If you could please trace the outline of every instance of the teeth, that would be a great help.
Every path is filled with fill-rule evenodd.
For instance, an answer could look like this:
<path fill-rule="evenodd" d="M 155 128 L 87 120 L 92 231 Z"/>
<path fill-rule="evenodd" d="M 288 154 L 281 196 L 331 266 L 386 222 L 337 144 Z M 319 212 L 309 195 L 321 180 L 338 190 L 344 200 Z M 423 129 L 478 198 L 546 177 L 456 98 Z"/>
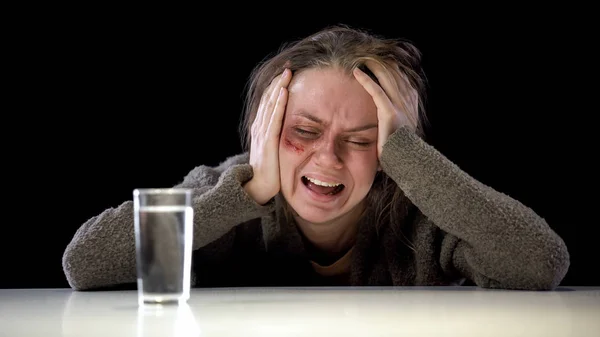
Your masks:
<path fill-rule="evenodd" d="M 328 187 L 335 187 L 341 185 L 341 183 L 335 183 L 323 182 L 313 178 L 307 177 L 306 177 L 308 180 L 317 185 Z"/>

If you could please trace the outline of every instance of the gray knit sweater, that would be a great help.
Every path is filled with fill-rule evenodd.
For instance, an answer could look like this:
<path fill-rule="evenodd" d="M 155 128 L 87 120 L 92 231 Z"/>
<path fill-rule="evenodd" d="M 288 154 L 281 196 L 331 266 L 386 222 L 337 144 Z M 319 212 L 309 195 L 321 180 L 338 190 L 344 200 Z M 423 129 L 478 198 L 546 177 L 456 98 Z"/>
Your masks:
<path fill-rule="evenodd" d="M 402 225 L 414 247 L 410 249 L 399 237 L 393 226 L 383 227 L 382 231 L 375 230 L 372 215 L 368 211 L 361 221 L 352 259 L 350 284 L 355 286 L 366 285 L 386 286 L 429 285 L 473 284 L 489 288 L 545 290 L 557 287 L 569 269 L 570 259 L 566 245 L 541 217 L 521 203 L 473 179 L 431 146 L 408 130 L 400 127 L 389 139 L 384 148 L 381 163 L 383 169 L 399 186 L 410 201 L 411 212 L 407 215 Z M 229 158 L 216 167 L 200 166 L 193 169 L 177 187 L 194 188 L 193 285 L 198 286 L 281 286 L 326 285 L 326 281 L 316 276 L 305 253 L 304 242 L 296 226 L 285 220 L 279 197 L 264 205 L 258 205 L 241 187 L 253 174 L 246 153 Z M 132 201 L 127 201 L 117 207 L 109 209 L 90 219 L 78 229 L 63 255 L 63 268 L 70 286 L 77 290 L 95 289 L 136 283 L 136 261 Z"/>

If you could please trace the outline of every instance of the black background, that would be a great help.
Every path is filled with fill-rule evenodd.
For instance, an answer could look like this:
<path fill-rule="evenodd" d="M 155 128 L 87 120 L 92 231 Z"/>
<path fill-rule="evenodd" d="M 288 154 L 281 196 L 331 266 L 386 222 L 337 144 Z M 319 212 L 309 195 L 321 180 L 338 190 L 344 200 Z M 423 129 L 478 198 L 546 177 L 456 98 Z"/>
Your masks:
<path fill-rule="evenodd" d="M 587 106 L 584 100 L 594 94 L 586 80 L 594 80 L 586 54 L 592 39 L 582 12 L 571 13 L 562 10 L 525 12 L 523 8 L 458 10 L 452 12 L 442 9 L 388 11 L 383 8 L 355 8 L 353 15 L 325 15 L 318 7 L 281 9 L 275 5 L 255 16 L 234 7 L 217 12 L 207 9 L 162 11 L 91 9 L 47 15 L 37 10 L 38 22 L 32 19 L 13 28 L 24 33 L 6 53 L 14 57 L 10 69 L 16 73 L 7 95 L 14 102 L 4 115 L 4 123 L 6 184 L 13 209 L 5 211 L 0 288 L 68 287 L 61 266 L 62 253 L 78 227 L 89 218 L 132 197 L 134 187 L 165 187 L 177 184 L 190 169 L 201 164 L 213 165 L 240 151 L 238 125 L 246 82 L 253 67 L 287 41 L 298 39 L 330 24 L 344 23 L 390 37 L 409 38 L 423 52 L 423 66 L 428 78 L 428 115 L 431 123 L 429 142 L 474 177 L 532 207 L 565 239 L 571 254 L 571 268 L 562 285 L 600 285 L 595 269 L 599 265 L 594 233 L 598 224 L 593 203 L 597 198 L 591 176 L 594 132 L 587 132 L 598 109 Z"/>

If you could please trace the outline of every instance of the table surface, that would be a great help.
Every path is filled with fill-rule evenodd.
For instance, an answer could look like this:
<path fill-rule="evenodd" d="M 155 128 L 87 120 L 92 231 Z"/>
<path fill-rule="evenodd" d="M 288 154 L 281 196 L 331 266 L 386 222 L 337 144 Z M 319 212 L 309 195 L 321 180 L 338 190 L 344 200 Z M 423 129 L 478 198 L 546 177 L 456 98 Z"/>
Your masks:
<path fill-rule="evenodd" d="M 580 287 L 565 287 L 549 292 L 491 290 L 471 287 L 411 287 L 407 288 L 245 288 L 193 289 L 190 300 L 185 305 L 138 307 L 136 291 L 75 292 L 69 289 L 0 289 L 0 336 L 102 336 L 109 337 L 132 336 L 359 336 L 529 336 L 600 336 L 600 288 Z"/>

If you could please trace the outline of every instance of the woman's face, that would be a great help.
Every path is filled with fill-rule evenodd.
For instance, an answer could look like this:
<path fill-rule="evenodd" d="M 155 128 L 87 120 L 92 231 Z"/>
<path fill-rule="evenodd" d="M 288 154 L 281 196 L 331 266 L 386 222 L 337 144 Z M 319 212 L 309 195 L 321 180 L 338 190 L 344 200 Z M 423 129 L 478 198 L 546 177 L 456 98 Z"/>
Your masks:
<path fill-rule="evenodd" d="M 347 214 L 361 204 L 371 187 L 378 168 L 377 147 L 377 110 L 372 98 L 355 79 L 334 68 L 306 70 L 294 75 L 289 86 L 289 96 L 280 139 L 279 152 L 282 194 L 293 209 L 304 220 L 314 223 L 328 222 Z"/>

